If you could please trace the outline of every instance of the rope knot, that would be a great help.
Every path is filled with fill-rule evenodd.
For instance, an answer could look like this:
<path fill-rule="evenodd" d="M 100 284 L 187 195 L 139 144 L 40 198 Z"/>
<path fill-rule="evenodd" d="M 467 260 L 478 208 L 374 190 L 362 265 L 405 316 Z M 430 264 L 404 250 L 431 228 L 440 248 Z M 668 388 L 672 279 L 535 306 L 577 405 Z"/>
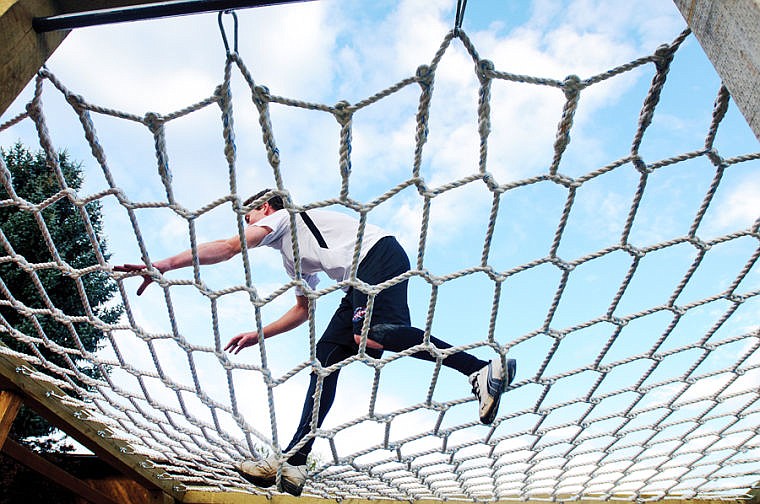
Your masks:
<path fill-rule="evenodd" d="M 636 156 L 631 160 L 636 170 L 643 174 L 647 173 L 651 173 L 651 170 L 640 156 Z"/>
<path fill-rule="evenodd" d="M 80 95 L 68 92 L 64 95 L 67 101 L 73 107 L 78 110 L 84 109 L 85 102 L 84 98 Z"/>
<path fill-rule="evenodd" d="M 716 166 L 725 166 L 725 162 L 724 158 L 720 155 L 718 150 L 713 147 L 706 151 L 705 150 L 705 154 L 711 162 Z"/>
<path fill-rule="evenodd" d="M 699 249 L 702 251 L 707 251 L 711 249 L 712 245 L 695 236 L 691 236 L 688 240 L 694 247 Z"/>
<path fill-rule="evenodd" d="M 581 80 L 579 76 L 573 74 L 566 77 L 563 83 L 562 88 L 566 98 L 571 99 L 577 96 L 582 88 L 582 84 Z"/>
<path fill-rule="evenodd" d="M 224 86 L 220 84 L 215 89 L 214 93 L 214 97 L 218 100 L 219 100 L 223 99 L 226 94 L 224 91 L 225 87 Z"/>
<path fill-rule="evenodd" d="M 420 65 L 416 71 L 416 75 L 417 81 L 425 90 L 429 90 L 432 85 L 433 80 L 435 75 L 433 70 L 427 65 Z"/>
<path fill-rule="evenodd" d="M 488 79 L 495 68 L 494 63 L 490 60 L 482 59 L 477 62 L 476 68 L 476 72 L 481 82 Z"/>
<path fill-rule="evenodd" d="M 491 191 L 495 191 L 499 188 L 499 184 L 498 183 L 495 179 L 492 173 L 488 172 L 485 172 L 483 176 L 483 181 Z"/>
<path fill-rule="evenodd" d="M 334 109 L 334 114 L 338 122 L 343 126 L 344 126 L 350 122 L 353 112 L 350 107 L 351 107 L 350 103 L 345 100 L 341 100 L 335 104 Z"/>
<path fill-rule="evenodd" d="M 627 242 L 623 248 L 628 254 L 635 258 L 640 259 L 646 255 L 645 251 Z"/>
<path fill-rule="evenodd" d="M 674 56 L 674 50 L 670 45 L 664 44 L 658 47 L 655 52 L 653 56 L 653 61 L 658 71 L 660 71 L 668 67 L 672 61 Z"/>
<path fill-rule="evenodd" d="M 147 112 L 144 117 L 144 122 L 149 128 L 153 132 L 160 128 L 164 121 L 163 117 L 159 114 L 152 112 Z"/>
<path fill-rule="evenodd" d="M 41 114 L 41 108 L 37 99 L 34 99 L 26 105 L 26 110 L 30 118 L 34 119 L 38 119 Z"/>
<path fill-rule="evenodd" d="M 256 85 L 253 89 L 252 96 L 254 102 L 258 105 L 271 101 L 271 95 L 269 89 L 265 86 L 260 85 Z"/>

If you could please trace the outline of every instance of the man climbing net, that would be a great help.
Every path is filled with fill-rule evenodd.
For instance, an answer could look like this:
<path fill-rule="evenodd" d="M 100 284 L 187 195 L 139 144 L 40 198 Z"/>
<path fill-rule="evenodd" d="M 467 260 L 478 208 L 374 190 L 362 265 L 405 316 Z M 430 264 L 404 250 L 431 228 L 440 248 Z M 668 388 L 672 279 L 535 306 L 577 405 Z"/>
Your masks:
<path fill-rule="evenodd" d="M 429 335 L 430 346 L 426 345 L 425 332 L 411 325 L 407 296 L 408 279 L 403 276 L 410 268 L 409 259 L 396 239 L 378 226 L 367 224 L 361 233 L 359 221 L 338 212 L 322 210 L 298 213 L 298 219 L 292 220 L 281 196 L 266 188 L 245 201 L 245 206 L 254 205 L 245 216 L 244 244 L 239 235 L 225 239 L 199 244 L 196 251 L 190 249 L 151 264 L 160 273 L 192 266 L 196 255 L 200 265 L 215 264 L 230 259 L 247 248 L 267 246 L 280 251 L 286 273 L 296 280 L 300 271 L 304 283 L 312 290 L 317 287 L 319 271 L 338 282 L 350 280 L 357 235 L 361 238 L 356 278 L 371 286 L 383 285 L 382 291 L 372 298 L 355 286 L 344 288 L 346 293 L 316 346 L 316 357 L 323 368 L 328 368 L 362 351 L 374 358 L 380 358 L 384 350 L 399 352 L 421 346 L 411 357 L 434 362 L 441 358 L 443 365 L 466 375 L 479 402 L 479 419 L 484 424 L 491 424 L 495 419 L 503 390 L 514 380 L 517 360 L 495 357 L 489 363 L 462 351 L 445 353 L 452 345 Z M 284 452 L 288 456 L 280 465 L 280 457 L 274 455 L 262 460 L 244 460 L 237 469 L 241 476 L 255 485 L 264 488 L 274 485 L 279 471 L 283 490 L 295 496 L 300 496 L 307 477 L 307 459 L 314 442 L 314 429 L 320 427 L 334 402 L 340 370 L 339 366 L 323 379 L 320 392 L 318 373 L 312 372 L 300 422 L 294 436 Z M 244 332 L 232 338 L 224 349 L 236 354 L 266 338 L 294 329 L 309 319 L 309 301 L 302 286 L 296 286 L 296 304 L 278 319 L 258 331 Z M 124 264 L 113 269 L 124 272 L 141 272 L 149 268 L 141 264 Z M 136 294 L 141 295 L 154 278 L 146 273 Z"/>
<path fill-rule="evenodd" d="M 723 496 L 756 488 L 759 336 L 756 321 L 758 214 L 715 226 L 729 211 L 724 201 L 753 190 L 758 159 L 755 142 L 735 156 L 728 89 L 715 80 L 708 87 L 704 124 L 689 130 L 700 139 L 661 148 L 659 123 L 678 91 L 667 78 L 671 61 L 689 61 L 688 31 L 653 52 L 617 67 L 584 68 L 562 80 L 513 73 L 517 67 L 485 44 L 496 63 L 481 58 L 464 31 L 447 34 L 437 53 L 411 76 L 358 101 L 328 105 L 275 94 L 254 79 L 236 51 L 228 54 L 223 83 L 208 98 L 174 112 L 137 115 L 90 102 L 65 87 L 48 69 L 41 69 L 28 111 L 0 125 L 0 132 L 18 122 L 35 125 L 51 170 L 57 170 L 55 144 L 49 137 L 42 97 L 60 92 L 79 121 L 107 185 L 77 192 L 61 182 L 44 202 L 18 196 L 0 160 L 0 177 L 9 197 L 3 204 L 34 216 L 42 236 L 54 222 L 42 212 L 62 199 L 83 212 L 88 201 L 112 202 L 124 248 L 117 257 L 142 256 L 141 265 L 127 265 L 115 276 L 127 316 L 118 326 L 53 305 L 40 286 L 37 305 L 4 290 L 0 303 L 33 324 L 21 330 L 3 324 L 8 336 L 23 344 L 25 359 L 39 371 L 16 367 L 12 374 L 61 385 L 83 398 L 76 413 L 104 424 L 134 466 L 146 467 L 171 488 L 245 491 L 272 496 L 272 484 L 296 493 L 307 475 L 297 457 L 314 443 L 319 457 L 302 492 L 328 499 L 450 500 L 648 500 L 673 496 Z M 404 235 L 400 226 L 382 224 L 409 243 L 418 238 L 417 259 L 408 273 L 389 272 L 370 281 L 363 266 L 387 236 L 352 220 L 346 252 L 337 286 L 314 290 L 305 248 L 326 254 L 301 211 L 305 210 L 331 253 L 338 246 L 319 210 L 337 204 L 381 224 L 390 207 L 394 223 L 411 206 L 420 217 L 418 234 Z M 233 251 L 245 271 L 228 271 L 220 287 L 212 271 L 195 270 L 193 280 L 163 278 L 161 243 L 178 237 L 157 212 L 184 223 L 191 244 L 204 226 L 238 225 Z M 471 415 L 470 398 L 438 372 L 442 363 L 492 347 L 509 377 L 509 357 L 521 356 L 521 379 L 509 387 L 508 404 L 486 428 Z M 414 155 L 397 164 L 403 179 L 393 187 L 365 175 L 384 160 L 351 147 L 367 140 L 367 121 L 406 95 L 420 99 L 402 109 L 415 119 Z M 288 130 L 280 109 L 314 114 L 303 122 L 311 133 L 317 115 L 339 123 L 339 179 L 299 188 L 304 158 L 287 141 L 305 138 Z M 430 289 L 428 317 L 418 344 L 379 360 L 372 356 L 401 343 L 402 330 L 378 343 L 382 297 L 409 278 Z M 460 100 L 447 94 L 447 73 L 459 55 L 471 56 L 474 113 L 469 127 L 474 163 L 454 161 L 461 170 L 449 173 L 440 148 L 459 148 L 433 103 L 449 107 Z M 272 196 L 280 196 L 285 216 L 282 252 L 292 254 L 292 280 L 261 296 L 263 267 L 252 282 L 245 238 L 278 211 Z M 197 182 L 207 174 L 223 185 L 217 164 L 201 173 L 185 160 L 199 149 L 170 150 L 185 139 L 185 122 L 220 107 L 230 186 L 218 192 Z M 364 295 L 354 330 L 353 298 L 344 314 L 350 358 L 321 362 L 330 342 L 316 344 L 313 326 L 330 328 L 315 314 L 316 299 L 341 288 Z M 283 337 L 269 347 L 260 339 L 274 334 L 276 328 L 260 319 L 290 288 L 301 288 L 310 321 L 308 342 L 281 363 Z M 598 158 L 586 156 L 588 125 L 613 114 L 593 114 L 596 94 L 630 76 L 639 71 L 652 85 L 620 96 L 619 120 L 595 123 L 620 134 L 623 144 Z M 39 285 L 48 271 L 80 283 L 94 270 L 112 271 L 107 258 L 85 265 L 62 262 L 53 239 L 45 241 L 55 263 L 33 263 L 17 251 L 11 237 L 0 236 L 6 254 L 2 267 L 13 267 Z M 106 157 L 107 122 L 135 123 L 153 146 L 147 163 L 131 155 L 128 164 Z M 436 364 L 425 396 L 414 389 L 377 393 L 413 353 Z M 440 210 L 455 198 L 474 195 L 477 203 L 455 233 L 462 261 L 439 244 Z M 374 373 L 374 381 L 353 397 L 369 396 L 369 405 L 335 403 L 335 411 L 322 428 L 332 382 L 347 365 L 340 393 L 349 391 L 351 373 Z M 251 132 L 239 128 L 255 112 L 276 190 L 241 202 L 257 190 L 242 183 L 268 178 L 249 151 Z M 240 333 L 226 347 L 232 354 L 255 344 L 261 361 L 247 351 L 239 362 L 225 352 L 225 341 L 246 327 L 223 327 L 225 312 L 247 294 L 249 309 L 234 314 L 257 319 L 257 332 Z M 503 121 L 501 111 L 528 87 L 553 114 Z M 519 138 L 533 137 L 550 118 L 544 153 L 533 168 L 513 171 L 529 148 Z M 136 304 L 123 287 L 135 275 L 161 286 L 163 300 Z M 305 367 L 313 373 L 301 427 L 288 388 Z M 108 329 L 109 340 L 99 353 L 87 353 L 79 342 L 82 325 Z M 52 342 L 36 323 L 45 317 L 67 326 L 71 341 Z M 475 284 L 479 301 L 460 332 L 459 302 Z M 244 213 L 265 213 L 268 204 L 276 211 L 244 230 Z M 137 191 L 120 169 L 149 167 L 133 177 L 150 191 Z M 243 78 L 251 93 L 236 93 L 235 122 L 231 80 Z M 185 266 L 203 263 L 204 246 L 193 245 Z M 74 365 L 80 361 L 104 371 L 98 380 L 85 375 Z M 444 324 L 452 349 L 428 336 Z M 293 443 L 282 442 L 283 419 L 293 419 Z M 660 191 L 676 180 L 689 201 Z M 47 351 L 71 357 L 66 368 L 44 358 Z M 262 491 L 244 482 L 232 465 L 268 488 Z M 74 398 L 51 394 L 49 402 L 71 404 Z M 703 81 L 699 67 L 686 62 L 675 70 L 688 68 Z M 313 135 L 320 153 L 327 145 L 321 132 Z M 203 193 L 197 198 L 181 189 L 189 183 Z M 682 226 L 660 225 L 671 213 Z M 92 314 L 87 297 L 82 297 L 83 314 Z M 665 112 L 654 114 L 662 93 Z M 81 217 L 93 237 L 97 234 L 85 216 Z M 228 221 L 213 220 L 229 209 Z M 492 288 L 492 306 L 482 298 Z M 316 163 L 327 175 L 329 163 Z"/>

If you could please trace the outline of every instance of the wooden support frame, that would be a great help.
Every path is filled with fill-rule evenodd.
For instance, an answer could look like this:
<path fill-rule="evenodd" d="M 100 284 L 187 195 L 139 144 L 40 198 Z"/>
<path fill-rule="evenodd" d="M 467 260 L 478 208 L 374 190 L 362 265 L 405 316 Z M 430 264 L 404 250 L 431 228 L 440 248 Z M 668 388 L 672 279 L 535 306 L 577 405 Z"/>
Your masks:
<path fill-rule="evenodd" d="M 7 390 L 0 390 L 0 450 L 3 447 L 14 420 L 22 403 L 21 397 Z"/>
<path fill-rule="evenodd" d="M 133 502 L 138 502 L 148 504 L 163 504 L 176 502 L 174 498 L 159 490 L 150 491 L 127 477 L 119 478 L 112 478 L 106 481 L 95 481 L 89 484 L 74 476 L 27 448 L 8 437 L 9 432 L 15 418 L 23 403 L 22 396 L 8 390 L 0 390 L 0 451 L 11 458 L 92 504 L 111 504 Z"/>
<path fill-rule="evenodd" d="M 68 396 L 64 391 L 54 385 L 31 378 L 19 371 L 34 369 L 25 360 L 0 353 L 0 389 L 11 392 L 22 399 L 24 404 L 83 445 L 108 464 L 129 477 L 150 492 L 158 492 L 164 494 L 172 500 L 181 500 L 184 493 L 184 487 L 173 480 L 161 476 L 142 465 L 145 459 L 131 454 L 132 450 L 123 442 L 103 434 L 109 432 L 108 427 L 99 422 L 80 418 L 79 411 L 57 398 Z"/>
<path fill-rule="evenodd" d="M 51 480 L 60 486 L 65 488 L 85 499 L 93 504 L 116 504 L 116 502 L 105 494 L 97 490 L 25 447 L 8 438 L 3 447 L 3 452 L 15 460 Z"/>
<path fill-rule="evenodd" d="M 3 77 L 0 86 L 0 113 L 6 110 L 13 101 L 66 36 L 69 32 L 57 32 L 38 35 L 32 29 L 32 18 L 37 15 L 53 15 L 57 11 L 52 0 L 0 0 L 0 73 Z"/>

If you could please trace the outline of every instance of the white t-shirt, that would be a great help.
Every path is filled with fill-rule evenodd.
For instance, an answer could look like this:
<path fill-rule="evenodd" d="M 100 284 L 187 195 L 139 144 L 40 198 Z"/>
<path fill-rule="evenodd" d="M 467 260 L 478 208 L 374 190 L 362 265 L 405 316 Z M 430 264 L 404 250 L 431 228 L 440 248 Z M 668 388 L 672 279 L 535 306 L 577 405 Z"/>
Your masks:
<path fill-rule="evenodd" d="M 324 272 L 329 277 L 338 282 L 345 280 L 349 277 L 359 225 L 359 220 L 338 212 L 322 210 L 309 210 L 308 214 L 329 248 L 322 248 L 300 215 L 295 214 L 296 232 L 301 260 L 302 277 L 313 290 L 318 283 L 318 272 Z M 283 209 L 261 219 L 253 225 L 269 228 L 273 231 L 266 235 L 259 245 L 269 246 L 280 251 L 286 272 L 291 278 L 295 278 L 295 268 L 290 223 L 290 213 Z M 359 258 L 359 263 L 374 245 L 382 238 L 391 234 L 377 226 L 366 223 Z M 303 295 L 302 289 L 296 288 L 296 294 Z"/>

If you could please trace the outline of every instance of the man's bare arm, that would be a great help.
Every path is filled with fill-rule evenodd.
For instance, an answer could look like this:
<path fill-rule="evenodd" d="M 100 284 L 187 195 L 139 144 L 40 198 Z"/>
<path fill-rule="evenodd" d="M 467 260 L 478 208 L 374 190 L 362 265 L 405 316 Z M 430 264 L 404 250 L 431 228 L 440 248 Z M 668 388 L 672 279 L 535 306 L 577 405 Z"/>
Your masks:
<path fill-rule="evenodd" d="M 266 338 L 289 331 L 300 325 L 308 319 L 308 299 L 304 296 L 296 295 L 296 304 L 278 319 L 263 328 L 263 333 Z M 259 342 L 259 335 L 257 331 L 252 331 L 239 334 L 231 339 L 223 350 L 237 354 L 244 348 L 255 345 Z"/>
<path fill-rule="evenodd" d="M 228 260 L 241 252 L 240 237 L 236 235 L 227 239 L 202 243 L 197 246 L 198 262 L 202 265 L 214 264 Z M 193 262 L 192 250 L 188 249 L 175 255 L 153 263 L 154 267 L 162 273 L 173 270 L 191 266 Z M 262 226 L 248 226 L 245 230 L 245 240 L 248 248 L 256 247 L 272 229 Z M 148 269 L 145 264 L 125 264 L 120 266 L 114 266 L 114 271 L 131 272 Z M 137 294 L 140 295 L 153 280 L 149 275 L 143 275 L 143 282 L 138 289 Z"/>

